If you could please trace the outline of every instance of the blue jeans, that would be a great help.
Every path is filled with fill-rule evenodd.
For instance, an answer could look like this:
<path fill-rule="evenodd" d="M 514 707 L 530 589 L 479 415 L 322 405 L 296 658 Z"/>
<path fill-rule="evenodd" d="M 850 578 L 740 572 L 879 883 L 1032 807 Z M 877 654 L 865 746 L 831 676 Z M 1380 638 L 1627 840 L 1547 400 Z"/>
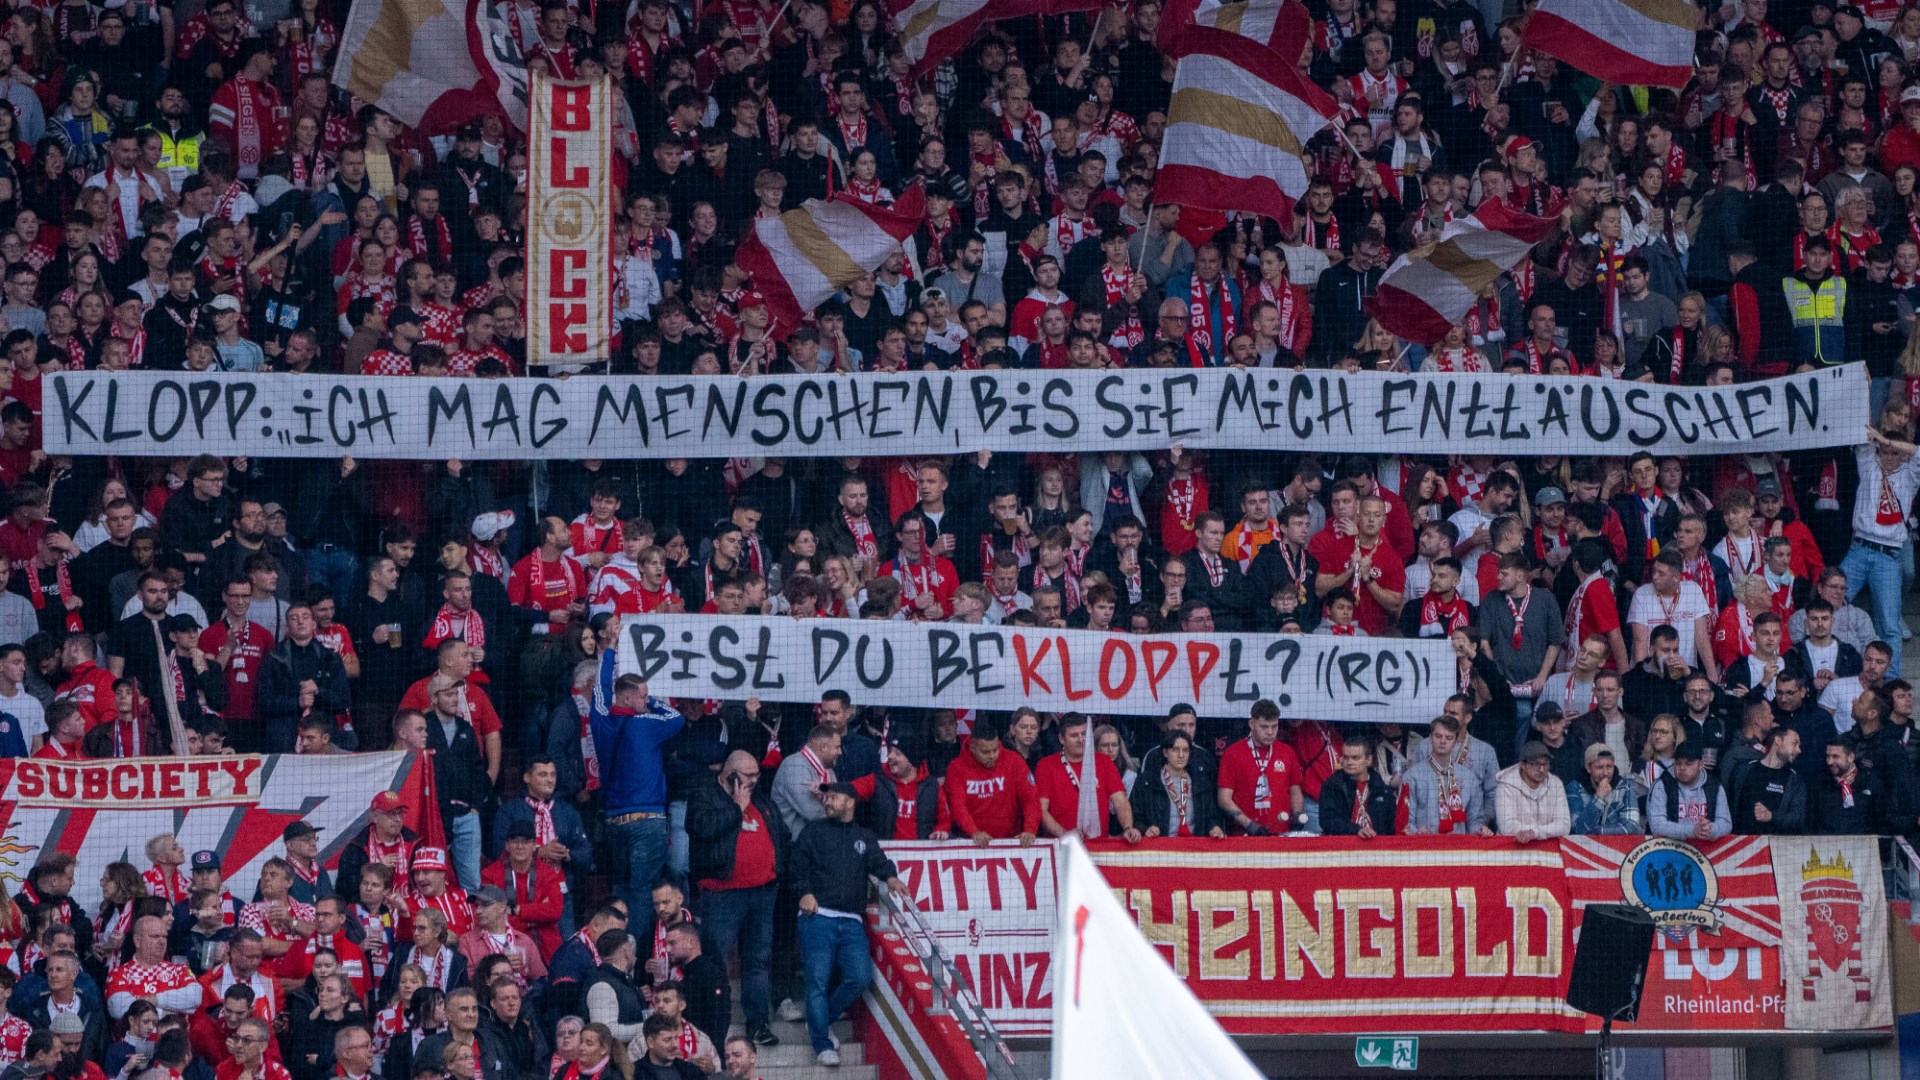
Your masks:
<path fill-rule="evenodd" d="M 776 883 L 770 882 L 757 888 L 704 891 L 698 900 L 705 951 L 714 956 L 724 965 L 738 948 L 742 1009 L 747 1029 L 751 1031 L 770 1022 L 770 974 Z"/>
<path fill-rule="evenodd" d="M 449 857 L 461 888 L 472 889 L 478 888 L 481 877 L 481 829 L 480 814 L 470 811 L 447 822 Z"/>
<path fill-rule="evenodd" d="M 325 584 L 337 600 L 344 604 L 344 598 L 358 595 L 355 591 L 358 560 L 352 551 L 335 545 L 326 545 L 317 549 L 306 551 L 304 555 L 310 581 Z"/>
<path fill-rule="evenodd" d="M 617 880 L 616 891 L 629 909 L 629 932 L 643 942 L 651 942 L 654 922 L 651 893 L 662 877 L 668 859 L 668 830 L 665 816 L 656 816 L 607 826 L 607 837 L 614 850 L 625 855 L 625 874 Z"/>
<path fill-rule="evenodd" d="M 1902 570 L 1900 560 L 1895 556 L 1857 542 L 1848 549 L 1840 566 L 1847 576 L 1847 589 L 1849 603 L 1864 587 L 1872 590 L 1872 603 L 1869 611 L 1878 637 L 1890 647 L 1893 655 L 1888 678 L 1899 678 L 1901 669 L 1902 639 L 1901 632 Z"/>
<path fill-rule="evenodd" d="M 1304 822 L 1298 823 L 1294 826 L 1296 830 L 1302 829 L 1313 834 L 1318 834 L 1322 832 L 1320 824 L 1320 806 L 1317 800 L 1306 797 L 1303 801 L 1303 812 Z"/>
<path fill-rule="evenodd" d="M 871 981 L 872 973 L 865 926 L 861 920 L 802 913 L 798 922 L 798 936 L 803 962 L 806 996 L 805 1011 L 810 1043 L 816 1053 L 832 1048 L 830 1027 L 852 1004 L 863 996 Z M 840 979 L 829 996 L 828 986 L 837 967 Z"/>

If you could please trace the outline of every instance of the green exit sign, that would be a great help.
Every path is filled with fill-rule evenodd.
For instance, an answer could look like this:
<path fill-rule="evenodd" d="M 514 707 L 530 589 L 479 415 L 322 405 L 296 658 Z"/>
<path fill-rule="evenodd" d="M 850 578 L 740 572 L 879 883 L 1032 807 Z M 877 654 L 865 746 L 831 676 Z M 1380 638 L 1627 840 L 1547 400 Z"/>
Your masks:
<path fill-rule="evenodd" d="M 1356 1039 L 1354 1054 L 1357 1066 L 1364 1067 L 1384 1068 L 1401 1071 L 1416 1071 L 1418 1061 L 1418 1039 L 1414 1037 L 1372 1036 L 1361 1036 Z"/>

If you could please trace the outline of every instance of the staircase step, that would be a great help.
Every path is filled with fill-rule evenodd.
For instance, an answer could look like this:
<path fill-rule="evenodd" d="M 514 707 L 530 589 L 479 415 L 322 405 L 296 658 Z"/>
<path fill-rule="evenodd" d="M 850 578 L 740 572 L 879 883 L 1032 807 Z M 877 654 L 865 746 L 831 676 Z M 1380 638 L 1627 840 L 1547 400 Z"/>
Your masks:
<path fill-rule="evenodd" d="M 838 1067 L 828 1067 L 815 1064 L 767 1068 L 763 1065 L 760 1071 L 761 1080 L 880 1080 L 877 1066 L 844 1064 Z"/>
<path fill-rule="evenodd" d="M 786 1041 L 784 1035 L 781 1045 L 758 1048 L 758 1062 L 762 1068 L 802 1066 L 813 1065 L 815 1058 L 815 1053 L 803 1035 L 792 1041 Z M 863 1043 L 843 1040 L 839 1050 L 844 1065 L 865 1065 Z"/>

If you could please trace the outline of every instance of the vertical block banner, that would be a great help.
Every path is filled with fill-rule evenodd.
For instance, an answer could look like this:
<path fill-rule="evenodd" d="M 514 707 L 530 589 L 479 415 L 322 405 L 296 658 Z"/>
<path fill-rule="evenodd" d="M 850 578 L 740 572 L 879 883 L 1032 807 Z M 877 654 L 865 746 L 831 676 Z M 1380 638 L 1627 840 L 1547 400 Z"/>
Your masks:
<path fill-rule="evenodd" d="M 613 222 L 612 129 L 611 87 L 607 81 L 571 82 L 535 75 L 531 88 L 527 248 L 529 365 L 574 365 L 606 361 L 611 349 L 611 292 L 606 282 Z"/>

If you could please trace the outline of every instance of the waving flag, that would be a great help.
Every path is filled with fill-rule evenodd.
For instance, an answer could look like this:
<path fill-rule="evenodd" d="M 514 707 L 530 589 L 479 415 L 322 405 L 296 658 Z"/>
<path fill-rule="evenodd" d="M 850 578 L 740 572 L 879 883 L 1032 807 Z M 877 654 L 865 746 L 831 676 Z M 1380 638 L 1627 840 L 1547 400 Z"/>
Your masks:
<path fill-rule="evenodd" d="M 893 12 L 901 47 L 911 63 L 915 74 L 922 74 L 965 47 L 984 24 L 998 17 L 996 0 L 912 0 Z"/>
<path fill-rule="evenodd" d="M 925 213 L 924 186 L 917 183 L 909 187 L 890 209 L 874 206 L 840 192 L 826 200 L 815 199 L 776 218 L 756 219 L 753 230 L 736 251 L 735 262 L 752 276 L 753 286 L 769 299 L 770 312 L 784 327 L 798 327 L 804 316 L 848 284 L 875 269 L 917 229 Z"/>
<path fill-rule="evenodd" d="M 1284 227 L 1291 221 L 1293 205 L 1305 194 L 1311 174 L 1304 156 L 1304 144 L 1338 114 L 1338 104 L 1299 70 L 1298 60 L 1307 44 L 1310 23 L 1300 3 L 1250 0 L 1211 8 L 1189 23 L 1161 29 L 1159 47 L 1178 61 L 1156 183 L 1155 199 L 1207 210 L 1251 212 L 1274 218 Z"/>
<path fill-rule="evenodd" d="M 1465 318 L 1478 298 L 1500 275 L 1516 266 L 1557 224 L 1557 216 L 1535 217 L 1513 209 L 1497 199 L 1482 204 L 1474 213 L 1448 222 L 1432 249 L 1403 255 L 1383 274 L 1369 311 L 1387 329 L 1401 338 L 1429 345 L 1439 342 L 1454 324 Z"/>
<path fill-rule="evenodd" d="M 521 131 L 526 129 L 529 94 L 526 67 L 504 25 L 483 0 L 355 0 L 346 22 L 333 75 L 334 84 L 383 109 L 401 122 L 430 134 L 448 131 L 479 115 L 500 114 Z"/>
<path fill-rule="evenodd" d="M 1601 80 L 1618 84 L 1683 88 L 1691 78 L 1700 10 L 1688 0 L 1542 0 L 1527 23 L 1523 42 Z"/>

